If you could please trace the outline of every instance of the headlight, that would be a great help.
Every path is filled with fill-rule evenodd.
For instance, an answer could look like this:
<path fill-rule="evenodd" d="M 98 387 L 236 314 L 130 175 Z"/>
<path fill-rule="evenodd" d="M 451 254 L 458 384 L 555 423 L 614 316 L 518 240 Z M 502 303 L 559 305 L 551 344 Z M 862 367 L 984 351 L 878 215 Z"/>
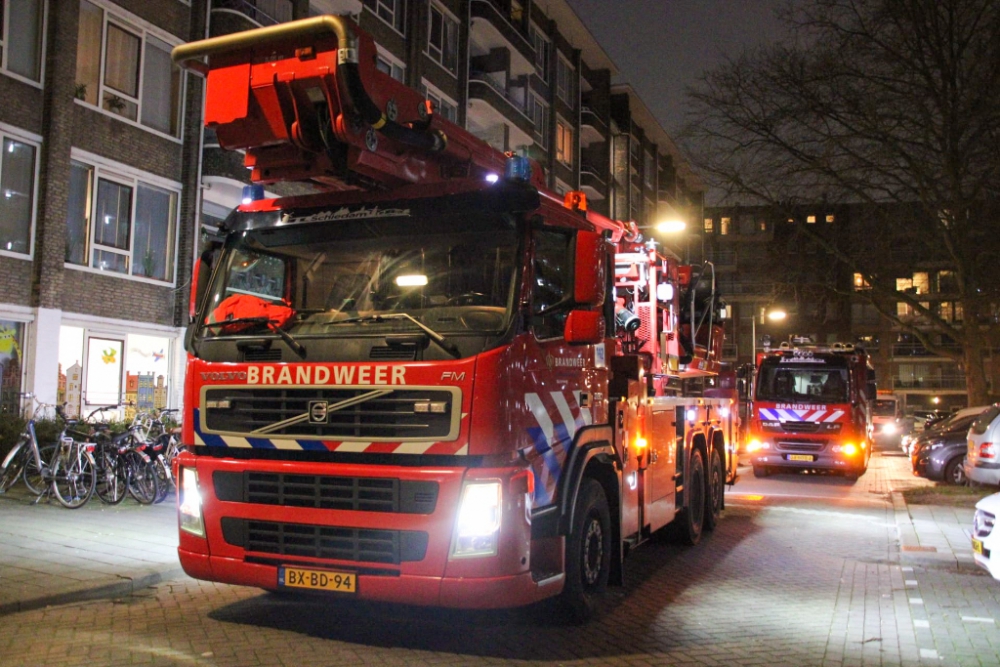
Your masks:
<path fill-rule="evenodd" d="M 501 521 L 502 496 L 501 485 L 498 481 L 468 483 L 464 488 L 456 522 L 455 536 L 453 541 L 452 556 L 457 557 L 490 556 L 496 554 Z"/>
<path fill-rule="evenodd" d="M 198 478 L 196 469 L 192 467 L 182 467 L 180 477 L 180 487 L 178 491 L 179 497 L 178 504 L 180 529 L 200 537 L 204 537 L 205 532 L 202 514 L 200 493 L 198 487 Z"/>
<path fill-rule="evenodd" d="M 974 532 L 977 537 L 986 537 L 990 535 L 994 527 L 995 521 L 995 516 L 991 513 L 977 509 L 974 516 L 973 524 Z"/>
<path fill-rule="evenodd" d="M 882 433 L 888 435 L 893 435 L 897 432 L 897 428 L 896 424 L 892 423 L 885 423 L 882 428 Z"/>
<path fill-rule="evenodd" d="M 852 456 L 858 452 L 858 448 L 855 444 L 851 443 L 845 443 L 841 445 L 834 445 L 831 450 L 835 453 L 841 453 L 848 456 Z"/>
<path fill-rule="evenodd" d="M 757 439 L 751 439 L 747 445 L 746 450 L 749 454 L 761 450 L 766 450 L 770 449 L 770 443 L 765 441 L 763 442 Z"/>

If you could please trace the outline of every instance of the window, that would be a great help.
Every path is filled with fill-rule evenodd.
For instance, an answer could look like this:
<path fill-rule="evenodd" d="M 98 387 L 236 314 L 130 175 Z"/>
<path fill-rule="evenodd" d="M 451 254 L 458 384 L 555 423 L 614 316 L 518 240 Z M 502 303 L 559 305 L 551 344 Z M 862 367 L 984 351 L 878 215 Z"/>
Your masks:
<path fill-rule="evenodd" d="M 956 276 L 953 271 L 946 270 L 938 271 L 937 278 L 937 291 L 940 293 L 956 293 L 958 290 L 958 284 Z"/>
<path fill-rule="evenodd" d="M 21 403 L 22 379 L 24 363 L 23 356 L 25 341 L 26 324 L 22 322 L 0 320 L 0 414 L 7 415 L 15 415 L 19 413 Z"/>
<path fill-rule="evenodd" d="M 16 75 L 35 82 L 41 82 L 43 30 L 44 0 L 1 0 L 0 9 L 0 66 L 7 73 Z"/>
<path fill-rule="evenodd" d="M 816 222 L 816 216 L 814 215 L 809 215 L 806 220 L 807 224 L 815 224 Z"/>
<path fill-rule="evenodd" d="M 453 123 L 457 123 L 457 103 L 425 80 L 421 84 L 421 90 L 425 97 L 432 102 L 434 112 Z"/>
<path fill-rule="evenodd" d="M 534 64 L 536 73 L 542 81 L 547 81 L 547 77 L 550 48 L 550 43 L 547 37 L 543 33 L 535 24 L 531 24 L 530 29 L 530 36 L 534 51 Z"/>
<path fill-rule="evenodd" d="M 827 214 L 825 219 L 827 223 L 834 223 L 835 221 L 835 216 L 831 214 Z"/>
<path fill-rule="evenodd" d="M 647 151 L 644 154 L 644 169 L 643 173 L 644 179 L 644 183 L 647 189 L 655 189 L 656 164 L 653 152 Z"/>
<path fill-rule="evenodd" d="M 720 231 L 720 235 L 729 235 L 730 231 L 731 218 L 727 217 L 721 218 Z"/>
<path fill-rule="evenodd" d="M 430 24 L 427 53 L 432 59 L 453 74 L 457 74 L 458 38 L 459 25 L 457 20 L 447 13 L 436 4 L 432 4 L 430 8 Z"/>
<path fill-rule="evenodd" d="M 180 69 L 172 64 L 170 56 L 172 45 L 164 40 L 169 38 L 176 44 L 180 41 L 163 33 L 162 39 L 89 1 L 81 0 L 76 78 L 76 98 L 81 101 L 166 135 L 180 137 L 181 101 L 183 75 Z"/>
<path fill-rule="evenodd" d="M 561 337 L 564 333 L 565 324 L 569 311 L 573 277 L 571 267 L 572 234 L 548 230 L 536 230 L 534 234 L 534 245 L 535 249 L 532 318 L 532 327 L 537 338 L 546 339 Z"/>
<path fill-rule="evenodd" d="M 557 60 L 556 81 L 556 90 L 557 96 L 572 108 L 576 108 L 576 90 L 575 73 L 572 66 L 566 58 L 560 54 Z"/>
<path fill-rule="evenodd" d="M 853 273 L 853 286 L 855 291 L 870 289 L 870 285 L 863 275 L 864 274 L 858 273 Z"/>
<path fill-rule="evenodd" d="M 405 0 L 363 0 L 364 6 L 386 23 L 392 27 L 401 34 L 405 34 Z"/>
<path fill-rule="evenodd" d="M 709 234 L 713 233 L 714 223 L 713 218 L 704 218 L 704 231 Z"/>
<path fill-rule="evenodd" d="M 926 272 L 918 272 L 913 274 L 912 278 L 898 278 L 896 281 L 896 290 L 902 292 L 909 292 L 913 294 L 928 294 L 930 285 L 929 274 Z"/>
<path fill-rule="evenodd" d="M 376 66 L 378 70 L 390 76 L 394 79 L 400 82 L 404 82 L 405 72 L 405 64 L 390 53 L 377 45 Z"/>
<path fill-rule="evenodd" d="M 534 125 L 534 136 L 541 148 L 548 150 L 548 108 L 543 101 L 533 94 L 527 95 L 527 114 L 531 119 Z"/>
<path fill-rule="evenodd" d="M 572 168 L 574 164 L 575 147 L 573 130 L 569 123 L 560 117 L 558 117 L 556 127 L 555 147 L 557 160 L 567 166 Z"/>
<path fill-rule="evenodd" d="M 33 246 L 33 227 L 35 204 L 36 162 L 37 146 L 0 134 L 2 141 L 2 153 L 0 157 L 0 225 L 0 252 L 22 255 L 31 255 Z"/>
<path fill-rule="evenodd" d="M 74 160 L 71 164 L 68 200 L 66 262 L 73 265 L 86 266 L 93 269 L 163 282 L 173 282 L 179 189 L 166 188 L 86 162 Z"/>

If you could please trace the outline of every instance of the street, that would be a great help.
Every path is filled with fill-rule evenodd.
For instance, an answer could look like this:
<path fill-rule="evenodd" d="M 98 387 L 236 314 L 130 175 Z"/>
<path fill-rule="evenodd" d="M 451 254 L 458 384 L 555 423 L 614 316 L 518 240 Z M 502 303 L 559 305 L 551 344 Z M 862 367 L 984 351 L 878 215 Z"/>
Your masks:
<path fill-rule="evenodd" d="M 927 483 L 908 476 L 904 458 L 875 454 L 869 472 L 854 484 L 835 476 L 779 475 L 757 481 L 749 471 L 728 494 L 724 521 L 695 548 L 654 541 L 633 552 L 627 562 L 627 587 L 612 590 L 598 618 L 583 628 L 560 622 L 552 604 L 499 612 L 471 612 L 356 603 L 328 598 L 295 598 L 179 577 L 122 599 L 64 605 L 9 615 L 0 620 L 0 665 L 232 665 L 481 664 L 486 663 L 664 665 L 989 665 L 1000 664 L 1000 583 L 972 569 L 901 563 L 896 521 L 888 490 Z"/>

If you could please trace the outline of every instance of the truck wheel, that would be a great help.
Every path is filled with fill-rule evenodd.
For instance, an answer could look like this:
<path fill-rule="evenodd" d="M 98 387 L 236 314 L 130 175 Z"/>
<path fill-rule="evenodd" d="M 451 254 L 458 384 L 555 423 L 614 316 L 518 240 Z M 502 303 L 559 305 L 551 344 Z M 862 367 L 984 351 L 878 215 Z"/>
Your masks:
<path fill-rule="evenodd" d="M 966 485 L 967 479 L 963 465 L 965 456 L 953 458 L 947 465 L 944 472 L 944 481 L 950 485 Z"/>
<path fill-rule="evenodd" d="M 766 478 L 769 474 L 769 469 L 765 466 L 753 466 L 753 473 L 756 478 Z"/>
<path fill-rule="evenodd" d="M 608 504 L 603 488 L 596 480 L 585 478 L 581 483 L 574 510 L 573 522 L 566 546 L 566 580 L 561 599 L 562 607 L 576 623 L 583 623 L 592 618 L 597 600 L 606 588 L 610 572 L 612 532 Z"/>
<path fill-rule="evenodd" d="M 705 523 L 706 507 L 706 495 L 705 472 L 703 459 L 701 451 L 694 448 L 691 453 L 689 476 L 685 486 L 686 506 L 679 518 L 681 522 L 680 529 L 680 535 L 682 542 L 688 545 L 696 545 L 700 540 Z"/>
<path fill-rule="evenodd" d="M 708 473 L 708 482 L 706 490 L 706 504 L 704 522 L 704 527 L 708 530 L 714 530 L 721 516 L 725 486 L 725 473 L 720 455 L 717 449 L 713 448 L 709 457 L 710 463 Z"/>

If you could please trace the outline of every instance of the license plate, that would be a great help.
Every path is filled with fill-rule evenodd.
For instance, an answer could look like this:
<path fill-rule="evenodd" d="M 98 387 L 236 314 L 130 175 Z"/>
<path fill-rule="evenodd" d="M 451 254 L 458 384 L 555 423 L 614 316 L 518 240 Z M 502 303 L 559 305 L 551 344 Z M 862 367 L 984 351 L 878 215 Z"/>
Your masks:
<path fill-rule="evenodd" d="M 278 567 L 278 585 L 282 587 L 321 590 L 353 594 L 357 592 L 357 577 L 355 573 L 326 570 L 320 570 L 292 567 Z"/>
<path fill-rule="evenodd" d="M 790 454 L 792 455 L 788 455 L 788 460 L 793 461 L 801 461 L 810 462 L 814 461 L 814 456 L 810 455 L 794 454 Z"/>
<path fill-rule="evenodd" d="M 979 554 L 983 554 L 983 544 L 980 540 L 973 538 L 972 541 L 972 546 L 974 551 Z"/>

